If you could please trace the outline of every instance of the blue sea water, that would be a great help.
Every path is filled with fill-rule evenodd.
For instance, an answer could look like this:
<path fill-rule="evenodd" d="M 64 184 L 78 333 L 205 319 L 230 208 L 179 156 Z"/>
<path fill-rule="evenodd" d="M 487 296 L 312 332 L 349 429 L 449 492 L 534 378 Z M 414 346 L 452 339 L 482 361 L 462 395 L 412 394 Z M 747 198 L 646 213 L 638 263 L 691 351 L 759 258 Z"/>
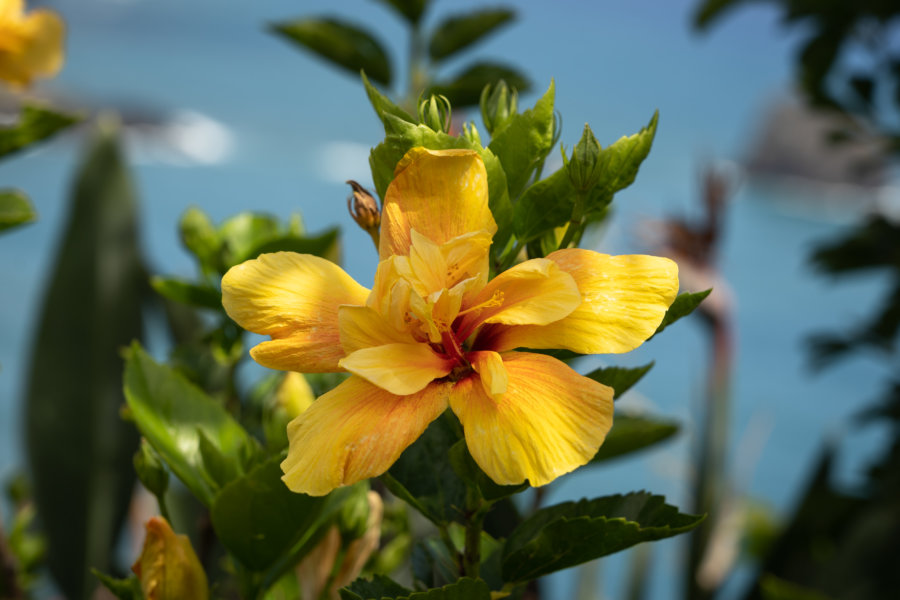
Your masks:
<path fill-rule="evenodd" d="M 377 261 L 367 237 L 355 228 L 345 211 L 346 178 L 368 181 L 366 155 L 382 134 L 358 81 L 324 65 L 266 32 L 266 23 L 301 15 L 339 13 L 375 29 L 397 59 L 407 50 L 403 29 L 381 4 L 374 1 L 226 3 L 210 0 L 84 0 L 56 5 L 69 21 L 68 63 L 59 77 L 41 88 L 79 107 L 168 116 L 182 125 L 169 130 L 166 143 L 132 139 L 129 147 L 141 199 L 142 243 L 155 273 L 191 276 L 194 266 L 178 243 L 175 224 L 187 206 L 200 206 L 218 220 L 250 208 L 285 216 L 300 211 L 310 231 L 338 225 L 344 228 L 344 266 L 359 282 L 370 282 Z M 518 22 L 465 55 L 498 58 L 524 69 L 542 92 L 553 78 L 563 122 L 562 141 L 571 148 L 587 121 L 603 145 L 640 128 L 658 108 L 661 120 L 654 148 L 634 185 L 618 196 L 611 226 L 589 239 L 596 249 L 614 253 L 646 251 L 635 232 L 644 220 L 696 213 L 700 170 L 707 160 L 742 158 L 765 108 L 789 88 L 793 41 L 780 29 L 774 11 L 747 9 L 733 15 L 705 36 L 690 33 L 690 0 L 590 3 L 569 1 L 518 3 Z M 813 273 L 805 260 L 812 245 L 844 231 L 854 218 L 798 208 L 796 192 L 744 185 L 730 205 L 720 267 L 736 299 L 737 354 L 733 390 L 731 471 L 736 492 L 764 500 L 780 515 L 787 514 L 825 439 L 841 441 L 841 475 L 849 483 L 877 448 L 879 436 L 854 434 L 849 418 L 877 394 L 885 372 L 871 357 L 854 359 L 813 377 L 807 366 L 804 339 L 811 333 L 852 323 L 872 309 L 886 282 L 874 276 L 837 284 Z M 0 183 L 26 189 L 41 215 L 37 223 L 0 237 L 0 481 L 23 466 L 20 400 L 32 330 L 65 215 L 65 199 L 82 140 L 72 133 L 0 165 Z M 679 419 L 685 426 L 679 440 L 649 454 L 569 475 L 551 489 L 548 502 L 647 488 L 682 506 L 688 502 L 689 448 L 704 383 L 709 348 L 698 323 L 684 322 L 614 364 L 639 365 L 655 359 L 658 365 L 623 403 Z M 658 545 L 651 598 L 678 598 L 681 548 L 678 539 Z M 606 594 L 617 597 L 627 559 L 612 557 L 600 572 Z M 573 596 L 576 578 L 569 571 L 549 579 L 554 598 Z M 437 1 L 427 23 L 481 3 Z M 454 73 L 465 61 L 449 63 L 442 73 Z M 535 101 L 533 92 L 521 98 L 524 106 Z"/>

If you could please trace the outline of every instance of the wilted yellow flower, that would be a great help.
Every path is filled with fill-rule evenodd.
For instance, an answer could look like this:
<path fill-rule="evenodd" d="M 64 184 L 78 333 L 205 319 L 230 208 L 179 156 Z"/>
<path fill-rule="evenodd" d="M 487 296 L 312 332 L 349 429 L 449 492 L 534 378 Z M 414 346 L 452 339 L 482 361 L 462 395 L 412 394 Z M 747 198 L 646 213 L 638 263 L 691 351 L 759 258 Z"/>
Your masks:
<path fill-rule="evenodd" d="M 0 78 L 15 86 L 28 86 L 34 77 L 50 77 L 58 72 L 64 61 L 63 43 L 65 34 L 65 26 L 60 16 L 51 10 L 40 9 L 25 13 L 23 0 L 0 0 Z"/>
<path fill-rule="evenodd" d="M 285 482 L 292 490 L 316 495 L 384 472 L 448 405 L 461 421 L 468 447 L 477 464 L 497 483 L 543 485 L 591 460 L 612 425 L 613 391 L 551 357 L 514 349 L 566 349 L 585 354 L 627 352 L 654 333 L 678 291 L 677 266 L 671 260 L 649 256 L 611 256 L 580 249 L 566 249 L 516 265 L 489 281 L 489 247 L 497 227 L 488 206 L 487 175 L 481 158 L 474 151 L 414 148 L 398 164 L 383 205 L 378 267 L 371 292 L 332 263 L 318 257 L 285 252 L 264 255 L 232 268 L 222 280 L 224 308 L 243 328 L 272 337 L 250 351 L 256 361 L 271 368 L 307 372 L 349 371 L 353 376 L 320 398 L 289 424 L 290 453 L 282 464 Z"/>
<path fill-rule="evenodd" d="M 146 600 L 174 600 L 187 599 L 206 600 L 208 596 L 208 583 L 204 570 L 187 537 L 175 534 L 165 519 L 161 517 L 153 517 L 146 524 L 146 535 L 141 555 L 132 567 L 140 582 Z"/>

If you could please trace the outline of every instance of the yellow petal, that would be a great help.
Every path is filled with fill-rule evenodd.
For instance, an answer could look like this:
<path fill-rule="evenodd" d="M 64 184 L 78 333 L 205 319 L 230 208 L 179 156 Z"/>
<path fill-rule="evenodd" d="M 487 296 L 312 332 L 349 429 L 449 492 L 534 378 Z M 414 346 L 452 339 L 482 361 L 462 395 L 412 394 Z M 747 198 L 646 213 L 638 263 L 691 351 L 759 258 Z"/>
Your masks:
<path fill-rule="evenodd" d="M 621 353 L 634 349 L 654 333 L 677 294 L 678 288 L 678 265 L 667 258 L 642 255 L 611 256 L 581 249 L 564 249 L 547 256 L 573 277 L 583 297 L 581 305 L 568 316 L 558 321 L 542 326 L 495 327 L 491 334 L 490 350 L 502 351 L 520 347 L 540 349 L 548 348 L 565 349 L 584 354 Z"/>
<path fill-rule="evenodd" d="M 242 327 L 253 332 L 272 336 L 272 342 L 264 342 L 251 350 L 251 356 L 260 363 L 271 368 L 311 372 L 340 371 L 337 363 L 344 355 L 340 342 L 338 316 L 339 306 L 343 304 L 363 305 L 368 295 L 368 290 L 357 283 L 339 267 L 320 257 L 285 252 L 264 255 L 231 268 L 222 279 L 223 305 L 227 313 Z"/>
<path fill-rule="evenodd" d="M 416 394 L 408 396 L 394 395 L 354 375 L 321 397 L 306 411 L 288 425 L 290 444 L 288 456 L 282 463 L 283 479 L 291 490 L 316 496 L 324 495 L 336 488 L 384 473 L 400 455 L 447 407 L 448 384 L 433 384 Z"/>
<path fill-rule="evenodd" d="M 502 356 L 499 353 L 491 351 L 476 351 L 467 354 L 467 359 L 470 360 L 473 368 L 478 374 L 485 392 L 490 396 L 494 398 L 505 393 L 508 388 L 508 374 L 503 364 Z"/>
<path fill-rule="evenodd" d="M 398 330 L 375 310 L 367 306 L 358 306 L 344 305 L 339 308 L 339 319 L 340 339 L 344 352 L 348 355 L 360 349 L 394 343 L 411 343 L 415 341 L 411 334 L 405 330 Z"/>
<path fill-rule="evenodd" d="M 186 535 L 176 535 L 163 517 L 152 517 L 146 524 L 146 534 L 141 554 L 132 567 L 140 583 L 144 596 L 148 600 L 176 600 L 186 598 L 204 600 L 208 599 L 208 584 L 205 572 Z"/>
<path fill-rule="evenodd" d="M 15 86 L 28 86 L 34 77 L 55 75 L 61 67 L 64 59 L 63 42 L 65 35 L 65 26 L 62 20 L 56 13 L 46 10 L 34 11 L 25 16 L 15 14 L 17 6 L 9 5 L 0 8 L 0 79 L 4 79 Z"/>
<path fill-rule="evenodd" d="M 501 323 L 513 325 L 533 324 L 542 325 L 562 319 L 574 311 L 582 302 L 582 296 L 572 276 L 561 269 L 553 261 L 546 259 L 533 259 L 524 262 L 502 273 L 489 282 L 473 301 L 474 307 L 466 316 L 459 331 L 469 332 L 482 323 Z"/>
<path fill-rule="evenodd" d="M 340 366 L 350 372 L 356 374 L 383 389 L 398 395 L 409 395 L 420 391 L 433 381 L 449 374 L 455 365 L 454 361 L 436 354 L 427 343 L 394 343 L 381 346 L 360 349 L 340 360 Z"/>
<path fill-rule="evenodd" d="M 503 355 L 503 363 L 509 377 L 506 394 L 491 398 L 474 375 L 458 382 L 451 393 L 450 404 L 462 423 L 469 451 L 482 470 L 496 482 L 505 485 L 519 484 L 527 479 L 533 486 L 544 485 L 586 463 L 593 457 L 612 425 L 613 405 L 613 390 L 577 373 L 563 363 L 551 357 L 528 353 L 508 353 Z"/>
<path fill-rule="evenodd" d="M 427 150 L 421 147 L 410 150 L 397 166 L 394 179 L 387 189 L 382 216 L 380 255 L 382 260 L 392 255 L 408 255 L 411 243 L 411 229 L 415 230 L 439 246 L 460 235 L 483 230 L 493 236 L 497 227 L 488 206 L 488 182 L 483 162 L 476 152 L 468 150 Z"/>

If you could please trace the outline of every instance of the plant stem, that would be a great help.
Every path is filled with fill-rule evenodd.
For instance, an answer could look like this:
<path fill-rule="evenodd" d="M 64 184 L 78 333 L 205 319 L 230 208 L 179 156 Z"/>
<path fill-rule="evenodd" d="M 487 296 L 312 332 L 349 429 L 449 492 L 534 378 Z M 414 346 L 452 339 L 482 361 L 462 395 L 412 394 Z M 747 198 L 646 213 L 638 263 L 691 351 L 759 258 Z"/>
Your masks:
<path fill-rule="evenodd" d="M 582 230 L 583 226 L 585 203 L 585 194 L 580 191 L 576 192 L 575 202 L 570 220 L 566 227 L 564 235 L 557 249 L 563 249 L 568 247 L 572 241 L 574 236 Z"/>
<path fill-rule="evenodd" d="M 466 525 L 465 540 L 462 575 L 478 579 L 481 559 L 480 552 L 480 542 L 484 519 L 487 512 L 483 507 L 479 507 L 467 519 Z"/>

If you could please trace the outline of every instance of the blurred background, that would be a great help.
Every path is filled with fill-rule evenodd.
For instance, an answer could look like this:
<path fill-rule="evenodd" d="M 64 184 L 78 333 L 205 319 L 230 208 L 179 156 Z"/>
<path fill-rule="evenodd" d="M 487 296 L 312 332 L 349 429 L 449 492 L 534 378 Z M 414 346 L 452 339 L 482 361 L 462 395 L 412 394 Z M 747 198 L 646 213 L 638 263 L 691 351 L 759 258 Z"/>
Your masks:
<path fill-rule="evenodd" d="M 815 373 L 808 338 L 863 320 L 888 289 L 889 277 L 877 271 L 836 282 L 810 266 L 812 248 L 845 234 L 868 213 L 900 207 L 894 174 L 886 167 L 870 178 L 842 173 L 842 161 L 823 169 L 822 149 L 805 141 L 822 129 L 801 107 L 794 87 L 795 63 L 805 31 L 786 26 L 776 5 L 751 3 L 699 33 L 694 24 L 698 0 L 517 2 L 515 21 L 440 68 L 448 76 L 481 54 L 517 67 L 533 84 L 518 102 L 525 109 L 555 80 L 562 142 L 571 149 L 587 121 L 603 146 L 644 126 L 657 108 L 661 117 L 653 148 L 634 185 L 618 195 L 607 227 L 590 233 L 583 246 L 610 253 L 660 252 L 672 243 L 672 219 L 703 223 L 706 170 L 714 167 L 729 192 L 720 213 L 714 269 L 700 269 L 699 283 L 712 281 L 730 324 L 733 344 L 725 461 L 730 495 L 747 500 L 775 522 L 791 517 L 826 443 L 841 447 L 833 471 L 838 486 L 857 486 L 890 434 L 886 425 L 859 430 L 851 421 L 881 393 L 890 368 L 863 352 Z M 360 283 L 370 282 L 378 259 L 366 234 L 356 228 L 346 210 L 347 178 L 371 188 L 367 153 L 384 135 L 357 76 L 335 69 L 267 30 L 270 23 L 300 16 L 338 14 L 374 30 L 399 68 L 395 91 L 405 90 L 403 61 L 409 46 L 403 23 L 382 4 L 371 0 L 235 3 L 208 0 L 80 0 L 76 2 L 30 2 L 59 10 L 68 24 L 66 65 L 58 77 L 31 90 L 60 109 L 119 112 L 126 126 L 126 145 L 140 200 L 140 236 L 151 272 L 190 277 L 195 267 L 179 242 L 177 222 L 188 207 L 199 206 L 217 222 L 248 208 L 285 218 L 300 211 L 309 232 L 341 226 L 343 266 Z M 65 200 L 83 140 L 78 128 L 0 165 L 0 182 L 27 190 L 39 214 L 38 222 L 0 237 L 0 482 L 23 469 L 22 403 L 26 369 L 42 295 L 66 214 Z M 698 442 L 711 359 L 707 325 L 697 315 L 630 355 L 584 360 L 584 370 L 614 358 L 614 364 L 638 366 L 655 359 L 656 367 L 619 404 L 677 419 L 683 427 L 674 440 L 647 453 L 569 476 L 551 490 L 552 501 L 647 488 L 679 506 L 689 506 L 696 474 L 692 454 Z M 622 598 L 628 554 L 606 558 L 600 565 L 549 577 L 549 598 L 570 598 L 587 589 Z M 654 544 L 647 598 L 680 598 L 685 538 Z M 426 28 L 451 14 L 482 6 L 480 2 L 435 0 L 424 17 Z M 754 569 L 740 564 L 723 584 L 722 597 L 740 597 Z M 475 108 L 454 113 L 454 120 L 481 120 Z M 166 341 L 150 332 L 150 348 L 164 355 Z M 783 167 L 795 151 L 810 159 L 804 165 Z M 556 150 L 545 173 L 562 163 Z"/>

